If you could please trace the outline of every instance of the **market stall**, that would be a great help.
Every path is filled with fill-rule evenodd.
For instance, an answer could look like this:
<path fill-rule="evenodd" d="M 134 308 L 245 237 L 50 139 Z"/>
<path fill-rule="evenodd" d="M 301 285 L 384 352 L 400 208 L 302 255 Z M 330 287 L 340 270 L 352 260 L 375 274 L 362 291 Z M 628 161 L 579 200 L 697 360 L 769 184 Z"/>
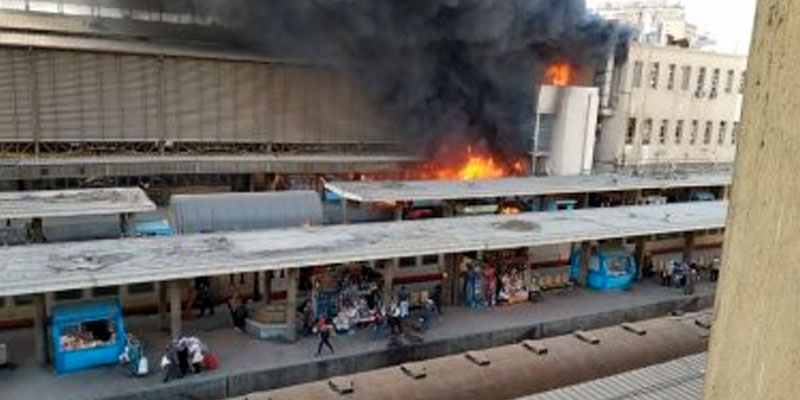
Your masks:
<path fill-rule="evenodd" d="M 66 373 L 91 368 L 97 366 L 117 363 L 126 346 L 126 334 L 120 305 L 117 300 L 98 300 L 58 305 L 53 308 L 51 320 L 51 333 L 55 368 L 58 373 Z"/>
<path fill-rule="evenodd" d="M 630 288 L 636 276 L 636 263 L 632 254 L 624 248 L 618 245 L 601 246 L 594 252 L 590 261 L 587 281 L 588 287 L 598 290 L 626 290 Z M 581 258 L 581 254 L 580 250 L 573 251 L 571 262 L 571 275 L 576 280 L 580 272 Z"/>
<path fill-rule="evenodd" d="M 338 332 L 343 333 L 353 330 L 357 326 L 369 324 L 372 320 L 372 310 L 380 305 L 380 285 L 382 281 L 382 275 L 368 266 L 361 263 L 317 268 L 312 276 L 313 286 L 311 297 L 311 308 L 314 320 L 323 317 L 331 318 Z"/>

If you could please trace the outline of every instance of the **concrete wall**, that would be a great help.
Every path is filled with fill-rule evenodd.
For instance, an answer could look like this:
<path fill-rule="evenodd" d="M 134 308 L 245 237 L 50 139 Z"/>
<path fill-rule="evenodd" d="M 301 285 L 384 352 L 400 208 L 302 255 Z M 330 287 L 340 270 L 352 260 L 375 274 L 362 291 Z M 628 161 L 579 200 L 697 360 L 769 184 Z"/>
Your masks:
<path fill-rule="evenodd" d="M 796 79 L 800 58 L 800 2 L 783 0 L 759 0 L 750 57 L 749 82 L 746 89 L 741 141 L 737 156 L 724 250 L 724 260 L 710 348 L 705 400 L 797 399 L 800 394 L 800 380 L 798 374 L 800 363 L 800 292 L 797 287 L 800 280 L 800 203 L 796 200 L 800 190 L 798 175 L 800 168 L 800 136 L 797 131 L 800 124 L 800 80 Z"/>
<path fill-rule="evenodd" d="M 543 86 L 539 94 L 538 113 L 543 114 L 556 114 L 552 135 L 552 143 L 547 164 L 548 173 L 552 175 L 575 175 L 591 173 L 594 153 L 595 136 L 599 103 L 599 93 L 597 88 L 571 86 L 567 87 Z"/>
<path fill-rule="evenodd" d="M 597 164 L 641 165 L 673 163 L 677 164 L 732 163 L 735 150 L 734 129 L 739 120 L 741 104 L 740 84 L 746 65 L 746 57 L 673 47 L 649 46 L 635 43 L 631 45 L 628 61 L 618 67 L 615 73 L 619 75 L 618 86 L 612 89 L 613 114 L 603 120 L 596 153 Z M 634 134 L 631 140 L 626 140 L 629 124 L 632 119 L 636 121 Z M 705 78 L 702 86 L 698 86 L 699 70 L 705 67 Z M 707 122 L 711 123 L 710 140 L 706 144 L 705 131 Z M 684 86 L 684 66 L 689 68 L 688 85 Z M 658 73 L 654 81 L 650 78 L 655 64 L 658 64 Z M 660 134 L 663 121 L 667 121 L 663 142 Z M 712 84 L 715 71 L 719 71 L 717 85 Z M 696 120 L 697 132 L 693 142 L 693 127 Z M 651 121 L 648 135 L 645 128 L 647 120 Z M 733 71 L 730 87 L 728 76 Z M 721 129 L 723 138 L 720 143 Z"/>

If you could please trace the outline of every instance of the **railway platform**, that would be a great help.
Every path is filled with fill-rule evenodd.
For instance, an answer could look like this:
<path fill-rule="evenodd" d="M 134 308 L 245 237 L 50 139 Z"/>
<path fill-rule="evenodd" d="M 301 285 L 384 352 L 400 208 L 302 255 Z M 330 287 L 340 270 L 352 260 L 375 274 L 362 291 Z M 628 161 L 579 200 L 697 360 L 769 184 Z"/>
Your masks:
<path fill-rule="evenodd" d="M 158 364 L 170 334 L 160 331 L 157 316 L 127 316 L 128 330 L 144 339 L 152 373 L 146 378 L 130 378 L 127 367 L 115 366 L 101 368 L 59 376 L 51 368 L 39 365 L 35 360 L 30 328 L 0 332 L 0 343 L 7 343 L 10 361 L 14 364 L 10 369 L 0 369 L 0 389 L 5 400 L 42 399 L 74 400 L 195 399 L 217 399 L 401 363 L 532 339 L 567 333 L 579 328 L 588 329 L 661 316 L 678 309 L 689 311 L 712 307 L 715 285 L 707 282 L 700 283 L 694 296 L 684 295 L 681 290 L 666 288 L 647 281 L 634 285 L 632 291 L 604 293 L 581 289 L 565 293 L 547 293 L 543 303 L 529 303 L 477 311 L 462 307 L 446 307 L 444 314 L 435 320 L 431 329 L 420 336 L 423 342 L 390 348 L 387 339 L 372 340 L 370 329 L 332 338 L 337 353 L 314 358 L 317 341 L 316 337 L 304 337 L 293 343 L 261 341 L 233 329 L 227 310 L 219 306 L 216 316 L 186 321 L 185 330 L 199 336 L 219 358 L 221 365 L 218 370 L 163 384 Z"/>

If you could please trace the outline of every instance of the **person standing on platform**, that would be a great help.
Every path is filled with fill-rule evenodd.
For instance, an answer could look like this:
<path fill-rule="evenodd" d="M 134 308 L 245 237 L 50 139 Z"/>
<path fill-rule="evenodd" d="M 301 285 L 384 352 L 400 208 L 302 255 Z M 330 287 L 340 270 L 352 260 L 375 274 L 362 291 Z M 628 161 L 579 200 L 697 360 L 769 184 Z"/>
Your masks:
<path fill-rule="evenodd" d="M 409 314 L 409 309 L 410 305 L 409 301 L 410 295 L 406 286 L 402 286 L 399 293 L 400 318 L 403 319 L 407 318 Z"/>

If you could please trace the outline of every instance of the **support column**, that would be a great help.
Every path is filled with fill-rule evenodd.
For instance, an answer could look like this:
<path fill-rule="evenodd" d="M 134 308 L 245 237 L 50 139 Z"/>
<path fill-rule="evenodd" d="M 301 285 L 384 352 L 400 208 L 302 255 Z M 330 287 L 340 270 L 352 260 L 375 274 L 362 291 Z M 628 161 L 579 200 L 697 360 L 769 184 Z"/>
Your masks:
<path fill-rule="evenodd" d="M 532 273 L 533 273 L 532 269 L 534 264 L 535 256 L 535 247 L 527 247 L 527 253 L 528 263 L 527 267 L 523 271 L 523 277 L 526 287 L 530 284 L 532 277 Z"/>
<path fill-rule="evenodd" d="M 693 259 L 694 250 L 695 244 L 695 232 L 687 232 L 684 234 L 685 240 L 683 251 L 683 262 L 687 263 L 691 263 Z"/>
<path fill-rule="evenodd" d="M 393 283 L 396 271 L 399 267 L 399 259 L 396 258 L 389 261 L 384 267 L 384 271 L 383 276 L 384 280 L 383 285 L 383 298 L 384 304 L 388 305 L 391 301 L 393 297 Z"/>
<path fill-rule="evenodd" d="M 47 311 L 46 298 L 44 294 L 35 294 L 34 299 L 33 332 L 35 356 L 37 361 L 42 364 L 47 364 L 49 359 L 49 350 L 47 334 L 47 328 L 46 324 L 47 318 Z"/>
<path fill-rule="evenodd" d="M 177 339 L 181 332 L 182 326 L 182 307 L 181 302 L 180 281 L 170 281 L 167 283 L 167 287 L 170 309 L 170 331 L 172 339 Z"/>
<path fill-rule="evenodd" d="M 726 185 L 722 187 L 722 200 L 729 200 L 730 186 Z"/>
<path fill-rule="evenodd" d="M 639 237 L 635 239 L 635 250 L 634 255 L 637 266 L 636 275 L 636 279 L 637 281 L 642 279 L 645 259 L 645 247 L 646 243 L 644 237 Z"/>
<path fill-rule="evenodd" d="M 132 234 L 130 224 L 131 218 L 131 214 L 127 213 L 122 213 L 119 215 L 120 223 L 120 231 L 123 237 L 128 237 Z"/>
<path fill-rule="evenodd" d="M 162 331 L 166 331 L 169 329 L 168 314 L 167 289 L 167 282 L 158 282 L 158 303 L 157 305 L 159 317 L 159 326 Z"/>
<path fill-rule="evenodd" d="M 348 201 L 345 197 L 341 197 L 342 219 L 342 224 L 349 224 L 348 207 Z"/>
<path fill-rule="evenodd" d="M 578 278 L 578 284 L 582 287 L 587 287 L 588 283 L 588 278 L 589 266 L 591 259 L 591 242 L 583 242 L 579 245 L 581 246 L 580 257 L 580 266 Z"/>
<path fill-rule="evenodd" d="M 296 319 L 298 283 L 299 269 L 294 268 L 287 270 L 286 276 L 286 285 L 287 283 L 286 296 L 286 340 L 293 343 L 297 338 Z"/>
<path fill-rule="evenodd" d="M 589 193 L 585 193 L 582 198 L 581 204 L 581 208 L 584 209 L 589 208 L 590 206 L 590 195 Z"/>
<path fill-rule="evenodd" d="M 269 293 L 268 284 L 268 280 L 267 275 L 271 272 L 267 271 L 262 271 L 257 273 L 257 285 L 258 291 L 261 297 L 259 302 L 262 304 L 268 304 L 268 291 Z"/>

